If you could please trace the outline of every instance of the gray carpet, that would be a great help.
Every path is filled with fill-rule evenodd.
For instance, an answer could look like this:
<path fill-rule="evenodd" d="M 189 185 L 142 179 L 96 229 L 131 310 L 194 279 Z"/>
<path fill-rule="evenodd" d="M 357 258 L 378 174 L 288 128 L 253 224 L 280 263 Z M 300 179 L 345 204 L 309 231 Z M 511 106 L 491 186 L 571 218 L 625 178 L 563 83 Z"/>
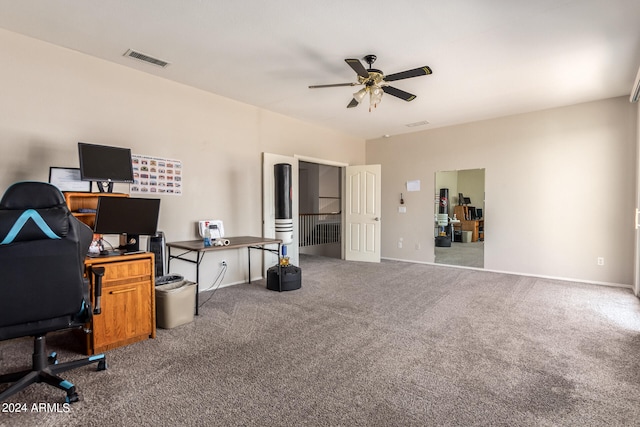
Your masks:
<path fill-rule="evenodd" d="M 329 258 L 302 256 L 303 288 L 283 293 L 268 291 L 261 282 L 219 289 L 202 307 L 194 322 L 171 330 L 158 330 L 157 338 L 107 352 L 109 370 L 100 373 L 87 366 L 64 375 L 78 387 L 83 400 L 72 405 L 68 412 L 0 414 L 1 426 L 301 426 L 587 426 L 640 425 L 640 303 L 629 290 L 437 266 L 385 261 L 379 264 L 353 263 Z M 23 367 L 30 362 L 31 340 L 20 339 L 0 343 L 1 373 Z M 62 402 L 63 393 L 38 383 L 10 400 L 17 403 Z M 54 334 L 50 341 L 63 362 L 75 356 L 69 334 Z"/>
<path fill-rule="evenodd" d="M 468 243 L 456 242 L 452 242 L 450 247 L 435 247 L 435 263 L 449 265 L 464 266 L 469 267 L 480 268 L 484 268 L 484 241 L 477 241 Z"/>

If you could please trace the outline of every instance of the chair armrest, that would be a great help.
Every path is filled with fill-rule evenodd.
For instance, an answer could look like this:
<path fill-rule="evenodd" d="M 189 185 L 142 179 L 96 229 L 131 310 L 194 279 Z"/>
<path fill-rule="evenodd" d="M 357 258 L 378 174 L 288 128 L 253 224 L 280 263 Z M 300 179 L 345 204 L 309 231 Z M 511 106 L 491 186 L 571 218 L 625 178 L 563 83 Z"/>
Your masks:
<path fill-rule="evenodd" d="M 99 315 L 101 312 L 101 306 L 102 284 L 102 279 L 104 275 L 105 271 L 105 267 L 91 267 L 91 270 L 95 277 L 94 285 L 94 289 L 95 305 L 93 312 L 94 315 Z"/>

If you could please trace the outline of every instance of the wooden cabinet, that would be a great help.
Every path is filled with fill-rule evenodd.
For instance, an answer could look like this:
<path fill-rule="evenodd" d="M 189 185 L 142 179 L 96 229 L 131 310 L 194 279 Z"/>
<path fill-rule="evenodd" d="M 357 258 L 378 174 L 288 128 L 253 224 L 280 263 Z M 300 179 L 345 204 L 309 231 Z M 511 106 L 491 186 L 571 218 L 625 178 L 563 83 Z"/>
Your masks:
<path fill-rule="evenodd" d="M 466 220 L 470 220 L 468 207 L 466 206 L 460 205 L 456 205 L 454 208 L 454 214 L 457 219 L 462 221 Z"/>
<path fill-rule="evenodd" d="M 93 315 L 91 323 L 87 325 L 86 342 L 86 353 L 91 355 L 156 336 L 154 259 L 153 253 L 90 258 L 85 259 L 85 270 L 91 284 L 92 303 L 95 308 L 95 298 L 94 294 L 95 278 L 91 271 L 92 266 L 105 267 L 105 272 L 102 281 L 101 314 Z"/>
<path fill-rule="evenodd" d="M 93 229 L 95 221 L 95 211 L 97 207 L 99 197 L 128 197 L 128 195 L 123 193 L 106 193 L 74 192 L 65 192 L 64 194 L 66 202 L 73 215 Z M 92 212 L 79 212 L 85 209 L 94 211 Z"/>
<path fill-rule="evenodd" d="M 484 221 L 483 219 L 477 220 L 472 220 L 471 215 L 467 206 L 458 205 L 454 207 L 454 213 L 456 217 L 460 221 L 459 225 L 454 226 L 457 228 L 458 227 L 463 231 L 472 231 L 472 236 L 471 241 L 474 242 L 478 241 L 482 233 L 483 234 Z M 485 238 L 482 234 L 482 239 Z"/>

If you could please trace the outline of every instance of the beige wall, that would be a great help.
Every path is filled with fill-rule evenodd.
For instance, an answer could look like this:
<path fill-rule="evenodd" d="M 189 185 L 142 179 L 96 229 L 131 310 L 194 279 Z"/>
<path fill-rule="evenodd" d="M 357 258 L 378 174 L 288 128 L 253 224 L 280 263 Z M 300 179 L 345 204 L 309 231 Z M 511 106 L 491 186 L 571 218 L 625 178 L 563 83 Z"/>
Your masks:
<path fill-rule="evenodd" d="M 168 240 L 195 239 L 195 222 L 200 219 L 223 219 L 226 235 L 262 235 L 262 152 L 304 156 L 352 164 L 364 164 L 365 141 L 205 92 L 115 64 L 9 32 L 0 29 L 0 80 L 2 84 L 0 102 L 0 192 L 17 180 L 48 180 L 48 166 L 78 167 L 77 141 L 129 147 L 133 153 L 175 158 L 184 162 L 184 196 L 162 196 L 159 228 L 165 232 Z M 246 252 L 230 251 L 224 255 L 230 266 L 224 283 L 242 281 L 245 273 Z M 128 192 L 128 186 L 119 186 L 116 191 Z M 204 269 L 217 267 L 212 260 Z M 193 270 L 190 266 L 184 269 L 186 274 Z"/>
<path fill-rule="evenodd" d="M 628 96 L 590 103 L 368 141 L 366 151 L 367 164 L 382 164 L 382 257 L 433 263 L 433 239 L 434 173 L 439 170 L 485 168 L 485 269 L 604 283 L 631 285 L 633 275 L 633 218 L 635 194 L 635 167 L 637 107 L 628 102 Z M 397 213 L 398 194 L 404 191 L 406 180 L 421 179 L 421 192 L 404 192 L 407 214 Z M 597 266 L 597 257 L 605 257 L 605 266 Z M 401 250 L 396 243 L 401 237 L 405 243 Z"/>
<path fill-rule="evenodd" d="M 470 207 L 471 206 L 482 209 L 484 206 L 485 174 L 484 169 L 471 169 L 467 170 L 462 170 L 458 171 L 458 183 L 456 196 L 457 198 L 457 193 L 463 193 L 463 197 L 469 197 L 471 201 Z"/>

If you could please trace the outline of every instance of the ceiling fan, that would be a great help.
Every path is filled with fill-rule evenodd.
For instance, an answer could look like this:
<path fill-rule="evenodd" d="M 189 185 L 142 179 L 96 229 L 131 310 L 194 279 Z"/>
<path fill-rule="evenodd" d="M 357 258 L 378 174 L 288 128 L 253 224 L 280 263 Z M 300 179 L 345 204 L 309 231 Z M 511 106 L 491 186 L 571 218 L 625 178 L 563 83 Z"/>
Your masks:
<path fill-rule="evenodd" d="M 313 85 L 308 88 L 319 88 L 348 86 L 365 85 L 362 89 L 353 94 L 353 98 L 346 108 L 352 108 L 357 106 L 363 100 L 367 93 L 370 95 L 370 104 L 369 111 L 377 106 L 381 101 L 383 92 L 407 101 L 412 101 L 417 96 L 389 85 L 388 82 L 426 75 L 432 74 L 430 67 L 426 66 L 396 73 L 385 76 L 382 71 L 371 67 L 377 58 L 376 55 L 370 54 L 363 58 L 369 66 L 367 70 L 359 59 L 345 59 L 345 61 L 357 74 L 357 82 L 320 85 Z"/>

